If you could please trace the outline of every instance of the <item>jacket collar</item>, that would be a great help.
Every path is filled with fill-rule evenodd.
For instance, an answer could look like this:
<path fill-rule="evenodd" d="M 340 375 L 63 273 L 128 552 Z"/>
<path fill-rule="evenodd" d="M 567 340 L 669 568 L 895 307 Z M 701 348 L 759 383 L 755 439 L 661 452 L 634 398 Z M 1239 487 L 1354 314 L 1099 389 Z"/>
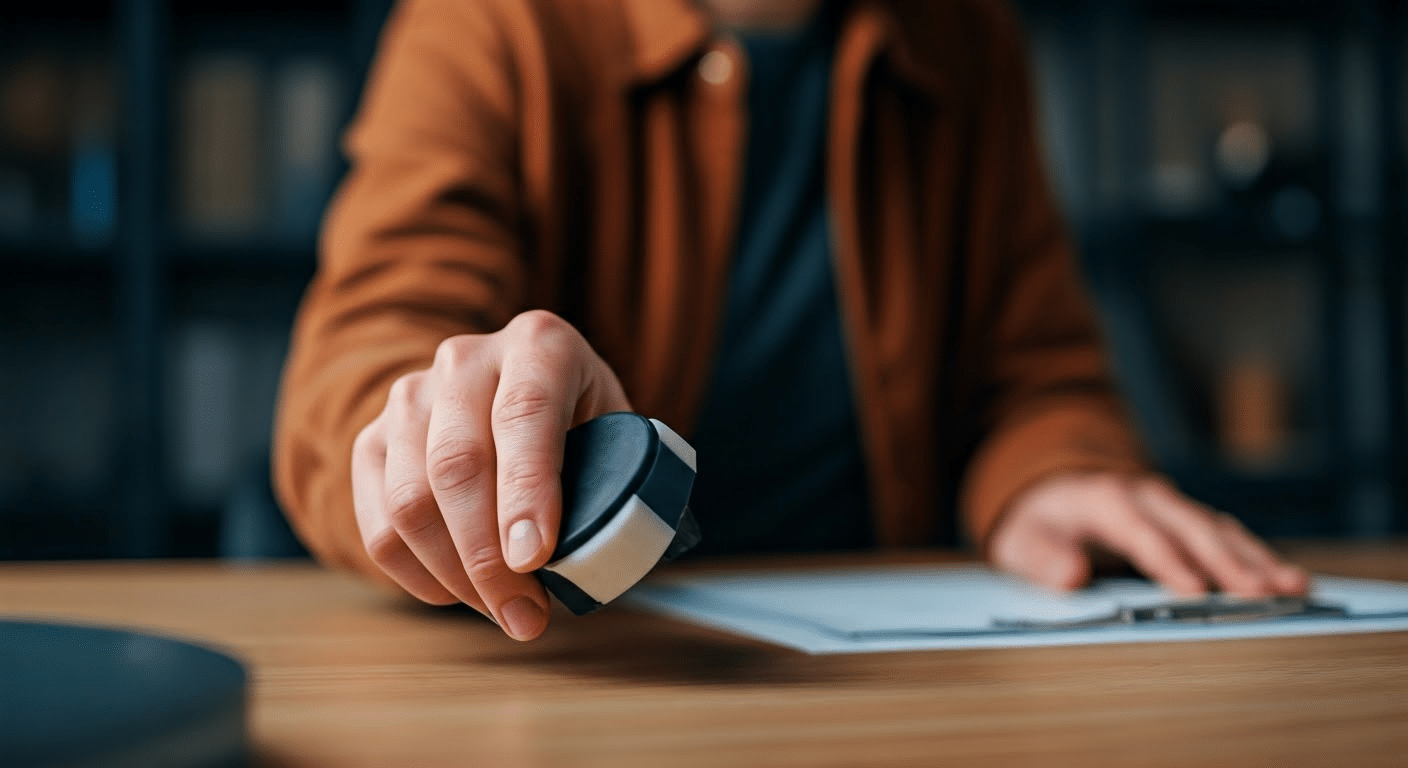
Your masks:
<path fill-rule="evenodd" d="M 709 44 L 713 27 L 706 14 L 690 0 L 622 0 L 632 45 L 632 53 L 627 78 L 631 85 L 647 85 L 665 78 L 683 68 Z M 875 57 L 886 56 L 895 74 L 922 90 L 937 94 L 947 88 L 946 67 L 933 56 L 923 55 L 900 22 L 891 3 L 881 0 L 840 0 L 842 18 L 839 45 L 852 36 L 864 39 Z"/>
<path fill-rule="evenodd" d="M 622 0 L 632 45 L 632 56 L 627 78 L 634 85 L 647 84 L 663 79 L 682 67 L 706 46 L 711 34 L 711 24 L 706 15 L 689 0 Z"/>

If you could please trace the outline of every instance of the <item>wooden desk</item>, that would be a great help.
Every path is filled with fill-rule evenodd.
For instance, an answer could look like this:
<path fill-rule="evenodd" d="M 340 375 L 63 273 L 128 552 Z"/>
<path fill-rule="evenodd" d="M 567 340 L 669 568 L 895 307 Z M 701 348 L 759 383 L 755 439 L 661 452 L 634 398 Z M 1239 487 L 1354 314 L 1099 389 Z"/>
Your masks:
<path fill-rule="evenodd" d="M 161 630 L 214 642 L 243 657 L 253 672 L 251 728 L 263 766 L 612 766 L 1153 765 L 1187 766 L 1408 765 L 1408 633 L 1187 643 L 813 657 L 614 608 L 582 620 L 563 615 L 540 641 L 519 645 L 476 617 L 402 605 L 353 580 L 304 565 L 249 567 L 173 562 L 150 564 L 12 564 L 0 566 L 0 613 L 72 617 Z M 1317 571 L 1408 580 L 1407 542 L 1396 545 L 1295 547 L 1295 558 Z"/>

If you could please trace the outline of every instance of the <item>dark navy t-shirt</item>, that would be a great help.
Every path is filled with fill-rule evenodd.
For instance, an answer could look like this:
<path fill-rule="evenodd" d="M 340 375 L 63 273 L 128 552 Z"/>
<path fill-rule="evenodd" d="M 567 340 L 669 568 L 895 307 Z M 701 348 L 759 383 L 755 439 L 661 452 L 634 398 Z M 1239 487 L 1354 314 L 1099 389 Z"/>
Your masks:
<path fill-rule="evenodd" d="M 866 482 L 837 302 L 824 172 L 833 29 L 823 16 L 803 30 L 780 36 L 746 35 L 741 38 L 749 60 L 749 135 L 745 184 L 719 354 L 694 438 L 700 470 L 690 504 L 703 530 L 699 553 L 859 548 L 872 542 Z"/>

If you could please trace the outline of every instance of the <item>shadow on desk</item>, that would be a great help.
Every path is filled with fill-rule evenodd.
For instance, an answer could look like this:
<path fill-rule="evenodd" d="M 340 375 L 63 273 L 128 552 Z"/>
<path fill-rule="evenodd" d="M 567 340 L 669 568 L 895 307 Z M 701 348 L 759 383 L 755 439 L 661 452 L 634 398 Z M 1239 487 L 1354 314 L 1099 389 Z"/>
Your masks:
<path fill-rule="evenodd" d="M 760 642 L 614 606 L 581 618 L 557 607 L 547 633 L 533 642 L 505 646 L 506 650 L 474 653 L 474 663 L 618 683 L 673 686 L 730 686 L 761 683 L 772 685 L 809 684 L 843 681 L 845 674 L 833 674 L 811 662 L 812 656 Z M 491 621 L 466 605 L 430 606 L 400 602 L 394 610 L 447 623 L 463 622 L 473 634 L 496 631 Z M 606 634 L 597 630 L 609 626 Z"/>

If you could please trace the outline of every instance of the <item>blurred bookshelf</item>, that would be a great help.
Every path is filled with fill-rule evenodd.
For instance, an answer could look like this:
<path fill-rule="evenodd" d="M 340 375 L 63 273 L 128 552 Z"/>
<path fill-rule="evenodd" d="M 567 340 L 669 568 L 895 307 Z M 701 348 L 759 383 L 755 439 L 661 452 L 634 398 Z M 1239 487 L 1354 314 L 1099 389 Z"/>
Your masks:
<path fill-rule="evenodd" d="M 230 2 L 195 0 L 57 0 L 0 9 L 0 301 L 4 354 L 0 385 L 0 558 L 67 558 L 218 554 L 234 513 L 254 495 L 267 497 L 267 447 L 277 382 L 293 312 L 314 266 L 316 233 L 324 204 L 343 168 L 336 143 L 351 112 L 389 0 Z"/>
<path fill-rule="evenodd" d="M 0 9 L 0 463 L 0 558 L 220 554 L 232 520 L 267 499 L 267 445 L 277 378 L 295 305 L 313 269 L 315 231 L 327 196 L 344 168 L 335 144 L 353 109 L 389 0 L 55 0 Z M 1153 454 L 1181 486 L 1267 535 L 1387 535 L 1405 532 L 1405 415 L 1404 156 L 1405 15 L 1402 1 L 1017 0 L 1027 26 L 1052 177 L 1077 235 L 1122 381 Z"/>
<path fill-rule="evenodd" d="M 1025 2 L 1053 176 L 1082 244 L 1092 291 L 1101 307 L 1122 380 L 1147 441 L 1163 469 L 1192 494 L 1235 515 L 1270 536 L 1385 536 L 1406 531 L 1404 480 L 1404 249 L 1403 2 L 1135 1 L 1089 0 L 1075 3 Z"/>

